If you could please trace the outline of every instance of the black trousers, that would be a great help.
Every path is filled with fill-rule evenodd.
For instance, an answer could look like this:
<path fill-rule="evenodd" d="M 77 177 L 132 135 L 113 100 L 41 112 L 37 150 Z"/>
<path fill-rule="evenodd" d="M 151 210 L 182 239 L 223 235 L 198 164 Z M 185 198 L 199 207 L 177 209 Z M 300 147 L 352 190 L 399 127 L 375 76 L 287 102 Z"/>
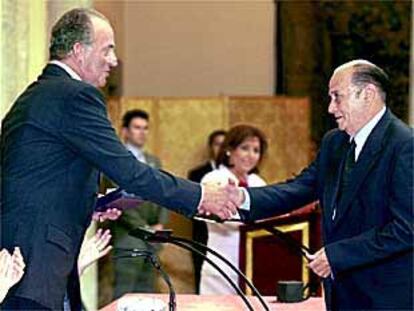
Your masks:
<path fill-rule="evenodd" d="M 202 221 L 193 220 L 193 232 L 192 236 L 193 240 L 202 244 L 206 245 L 208 240 L 208 231 L 206 223 Z M 192 256 L 194 268 L 195 290 L 196 294 L 200 294 L 200 288 L 201 270 L 204 260 L 201 256 L 193 253 Z M 206 255 L 206 251 L 204 249 L 200 249 L 196 248 L 205 255 Z"/>
<path fill-rule="evenodd" d="M 13 297 L 6 298 L 0 308 L 2 311 L 15 310 L 43 310 L 50 311 L 52 310 L 32 300 L 21 297 L 11 296 Z"/>

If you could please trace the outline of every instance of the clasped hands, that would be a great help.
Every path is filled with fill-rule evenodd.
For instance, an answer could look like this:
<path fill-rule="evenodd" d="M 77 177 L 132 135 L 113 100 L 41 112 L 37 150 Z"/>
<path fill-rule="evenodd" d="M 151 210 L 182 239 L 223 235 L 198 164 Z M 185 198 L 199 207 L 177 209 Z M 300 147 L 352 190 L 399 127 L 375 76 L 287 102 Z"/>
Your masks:
<path fill-rule="evenodd" d="M 227 184 L 223 185 L 219 183 L 203 183 L 203 197 L 201 202 L 198 208 L 198 213 L 202 214 L 207 216 L 212 214 L 217 215 L 220 219 L 225 220 L 230 218 L 234 215 L 238 213 L 238 209 L 242 204 L 245 200 L 243 191 L 242 191 L 236 186 L 235 182 L 229 179 Z"/>

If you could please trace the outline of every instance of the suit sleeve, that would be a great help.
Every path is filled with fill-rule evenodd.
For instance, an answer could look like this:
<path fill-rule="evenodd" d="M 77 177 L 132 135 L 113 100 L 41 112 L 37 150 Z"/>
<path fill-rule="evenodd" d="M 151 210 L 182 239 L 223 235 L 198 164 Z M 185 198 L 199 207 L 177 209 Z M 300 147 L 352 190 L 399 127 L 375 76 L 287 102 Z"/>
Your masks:
<path fill-rule="evenodd" d="M 389 209 L 392 216 L 392 221 L 381 227 L 375 227 L 357 236 L 330 244 L 325 247 L 327 256 L 334 273 L 335 274 L 343 272 L 347 270 L 374 263 L 388 258 L 396 254 L 413 251 L 413 226 L 414 220 L 413 213 L 413 165 L 414 161 L 413 154 L 413 142 L 412 138 L 402 144 L 395 162 L 394 170 L 390 184 L 391 190 L 391 195 Z"/>
<path fill-rule="evenodd" d="M 195 213 L 201 197 L 201 187 L 197 184 L 174 176 L 166 172 L 160 171 L 138 161 L 126 149 L 119 140 L 107 116 L 106 107 L 101 93 L 92 86 L 86 86 L 65 103 L 65 113 L 60 131 L 63 142 L 79 156 L 84 158 L 93 166 L 100 170 L 112 180 L 125 190 L 140 196 L 145 199 L 161 205 L 190 217 Z"/>
<path fill-rule="evenodd" d="M 318 170 L 318 166 L 320 155 L 320 153 L 317 158 L 295 178 L 284 183 L 269 185 L 269 186 L 253 188 L 248 188 L 251 202 L 250 212 L 246 216 L 249 221 L 262 219 L 286 213 L 317 200 Z"/>
<path fill-rule="evenodd" d="M 161 206 L 158 206 L 158 218 L 157 223 L 165 225 L 168 222 L 169 218 L 169 213 L 167 209 Z M 160 169 L 162 168 L 162 164 L 160 160 L 156 156 L 154 159 L 156 163 L 156 167 Z"/>

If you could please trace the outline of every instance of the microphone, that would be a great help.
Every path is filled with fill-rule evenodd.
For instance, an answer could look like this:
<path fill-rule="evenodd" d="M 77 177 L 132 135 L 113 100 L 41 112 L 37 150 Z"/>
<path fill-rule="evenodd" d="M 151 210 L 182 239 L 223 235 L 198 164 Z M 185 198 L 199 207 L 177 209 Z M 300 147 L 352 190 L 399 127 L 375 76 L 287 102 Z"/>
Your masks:
<path fill-rule="evenodd" d="M 138 227 L 138 228 L 131 230 L 128 234 L 142 240 L 147 242 L 155 240 L 167 240 L 172 236 L 172 232 L 173 232 L 171 229 L 155 230 L 151 228 Z"/>
<path fill-rule="evenodd" d="M 213 261 L 197 249 L 197 247 L 201 248 L 209 252 L 221 260 L 226 264 L 243 279 L 256 295 L 261 303 L 265 310 L 269 311 L 269 308 L 258 291 L 246 276 L 228 260 L 223 256 L 205 245 L 188 239 L 173 236 L 171 230 L 162 230 L 156 231 L 151 229 L 141 228 L 137 228 L 129 232 L 130 235 L 148 242 L 163 243 L 170 243 L 176 245 L 192 252 L 202 257 L 216 269 L 228 282 L 235 290 L 250 310 L 254 310 L 251 305 L 241 290 L 227 274 Z"/>
<path fill-rule="evenodd" d="M 147 243 L 147 249 L 141 249 L 133 248 L 135 249 L 119 248 L 114 248 L 117 250 L 125 253 L 113 257 L 114 260 L 120 259 L 129 258 L 143 257 L 149 261 L 152 265 L 160 274 L 163 279 L 167 285 L 169 289 L 169 311 L 176 311 L 176 294 L 174 288 L 170 279 L 167 273 L 163 270 L 158 258 L 154 251 L 153 247 Z"/>

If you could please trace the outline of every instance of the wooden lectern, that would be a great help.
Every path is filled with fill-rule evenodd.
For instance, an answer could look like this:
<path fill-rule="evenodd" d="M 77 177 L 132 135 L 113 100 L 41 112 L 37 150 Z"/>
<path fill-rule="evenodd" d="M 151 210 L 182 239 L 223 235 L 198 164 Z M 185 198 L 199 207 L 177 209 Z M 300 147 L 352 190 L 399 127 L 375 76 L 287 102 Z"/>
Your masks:
<path fill-rule="evenodd" d="M 321 247 L 321 232 L 320 213 L 317 203 L 313 203 L 291 213 L 261 221 L 256 224 L 240 226 L 240 268 L 253 283 L 262 295 L 267 296 L 271 296 L 276 295 L 277 281 L 296 280 L 303 281 L 304 285 L 310 282 L 319 282 L 316 276 L 310 273 L 310 271 L 307 267 L 307 261 L 283 240 L 274 236 L 263 228 L 263 225 L 269 225 L 289 235 L 298 242 L 308 247 L 315 252 Z M 241 285 L 246 294 L 252 294 L 250 289 L 245 287 L 242 281 Z"/>

